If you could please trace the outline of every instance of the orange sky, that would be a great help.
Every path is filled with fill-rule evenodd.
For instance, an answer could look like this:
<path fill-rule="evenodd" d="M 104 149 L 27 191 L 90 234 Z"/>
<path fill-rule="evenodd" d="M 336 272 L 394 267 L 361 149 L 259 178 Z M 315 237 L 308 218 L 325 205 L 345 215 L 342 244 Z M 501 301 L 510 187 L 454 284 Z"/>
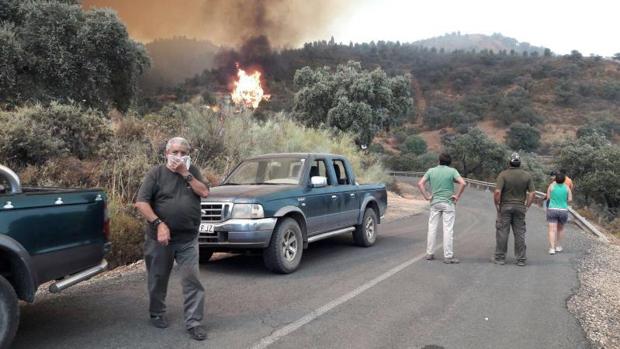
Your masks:
<path fill-rule="evenodd" d="M 217 44 L 235 45 L 252 36 L 267 35 L 272 43 L 277 46 L 292 45 L 296 46 L 308 40 L 329 39 L 334 17 L 351 6 L 351 1 L 343 0 L 187 0 L 180 1 L 164 0 L 84 0 L 82 6 L 86 8 L 97 7 L 108 7 L 116 10 L 127 26 L 131 36 L 140 41 L 147 42 L 157 38 L 180 36 L 210 40 Z"/>

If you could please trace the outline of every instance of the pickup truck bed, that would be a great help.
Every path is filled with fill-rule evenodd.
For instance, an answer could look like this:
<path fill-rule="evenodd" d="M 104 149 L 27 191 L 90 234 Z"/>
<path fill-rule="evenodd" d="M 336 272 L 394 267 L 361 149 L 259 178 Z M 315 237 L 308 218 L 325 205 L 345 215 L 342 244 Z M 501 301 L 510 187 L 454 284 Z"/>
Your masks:
<path fill-rule="evenodd" d="M 3 188 L 0 192 L 0 347 L 8 346 L 16 330 L 19 316 L 17 298 L 33 303 L 37 288 L 47 281 L 64 279 L 50 286 L 51 292 L 56 292 L 89 278 L 104 270 L 107 264 L 103 257 L 109 246 L 108 242 L 109 224 L 107 214 L 105 193 L 99 189 L 74 189 L 21 187 L 18 177 L 12 170 L 0 165 L 0 184 Z"/>

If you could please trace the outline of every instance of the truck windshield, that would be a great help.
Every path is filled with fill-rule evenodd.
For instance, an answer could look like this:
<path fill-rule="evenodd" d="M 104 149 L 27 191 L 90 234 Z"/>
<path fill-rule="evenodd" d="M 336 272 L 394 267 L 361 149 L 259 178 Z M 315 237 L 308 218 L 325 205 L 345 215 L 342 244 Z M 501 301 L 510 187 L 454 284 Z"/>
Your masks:
<path fill-rule="evenodd" d="M 268 184 L 272 185 L 293 184 L 299 184 L 303 166 L 305 159 L 295 158 L 276 158 L 270 159 L 262 159 L 248 160 L 241 163 L 233 172 L 223 185 L 249 185 Z"/>

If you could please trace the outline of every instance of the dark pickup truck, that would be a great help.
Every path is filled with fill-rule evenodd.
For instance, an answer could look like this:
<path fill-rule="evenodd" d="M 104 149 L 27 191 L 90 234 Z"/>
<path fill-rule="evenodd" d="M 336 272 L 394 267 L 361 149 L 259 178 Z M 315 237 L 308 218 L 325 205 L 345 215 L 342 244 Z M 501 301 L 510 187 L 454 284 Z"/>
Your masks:
<path fill-rule="evenodd" d="M 97 189 L 82 190 L 78 189 L 41 188 L 21 187 L 19 177 L 7 167 L 0 165 L 0 348 L 9 347 L 17 329 L 19 321 L 19 312 L 18 299 L 33 303 L 38 287 L 45 282 L 57 280 L 48 287 L 50 291 L 56 293 L 91 277 L 105 270 L 108 265 L 103 256 L 108 248 L 109 221 L 107 216 L 105 192 Z"/>
<path fill-rule="evenodd" d="M 241 162 L 219 186 L 212 188 L 208 197 L 201 202 L 202 214 L 199 236 L 201 261 L 206 261 L 217 251 L 262 250 L 265 266 L 274 272 L 287 273 L 295 271 L 299 266 L 303 251 L 310 243 L 344 233 L 352 233 L 355 244 L 366 247 L 373 246 L 377 237 L 377 225 L 387 209 L 387 198 L 385 184 L 358 184 L 348 160 L 342 156 L 326 154 L 286 153 L 258 156 Z"/>

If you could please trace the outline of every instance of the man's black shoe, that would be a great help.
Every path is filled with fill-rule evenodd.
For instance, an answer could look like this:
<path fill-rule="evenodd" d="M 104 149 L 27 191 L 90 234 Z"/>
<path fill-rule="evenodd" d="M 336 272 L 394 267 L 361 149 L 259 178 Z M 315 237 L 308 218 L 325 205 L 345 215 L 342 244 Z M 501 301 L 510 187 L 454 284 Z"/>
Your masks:
<path fill-rule="evenodd" d="M 165 316 L 163 315 L 152 316 L 150 318 L 152 325 L 158 328 L 167 328 L 169 325 L 167 320 Z"/>
<path fill-rule="evenodd" d="M 519 261 L 515 264 L 518 266 L 522 266 L 520 267 L 526 266 L 526 262 L 524 261 Z"/>
<path fill-rule="evenodd" d="M 203 326 L 199 325 L 188 329 L 188 333 L 190 334 L 191 338 L 198 341 L 202 341 L 207 339 L 207 334 L 206 330 Z"/>

